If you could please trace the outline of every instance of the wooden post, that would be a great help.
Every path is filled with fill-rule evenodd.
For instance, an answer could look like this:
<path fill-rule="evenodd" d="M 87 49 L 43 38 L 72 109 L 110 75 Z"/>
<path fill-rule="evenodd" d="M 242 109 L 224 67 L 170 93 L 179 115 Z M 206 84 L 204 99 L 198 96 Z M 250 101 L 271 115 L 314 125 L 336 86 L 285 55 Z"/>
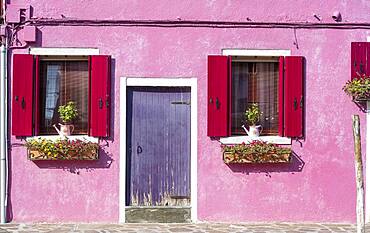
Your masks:
<path fill-rule="evenodd" d="M 360 123 L 359 117 L 358 115 L 352 115 L 353 125 L 354 146 L 355 152 L 355 168 L 356 178 L 357 200 L 356 208 L 357 220 L 357 233 L 365 233 L 365 226 L 364 221 L 365 223 L 364 210 L 364 193 L 363 170 L 362 158 L 361 147 Z"/>

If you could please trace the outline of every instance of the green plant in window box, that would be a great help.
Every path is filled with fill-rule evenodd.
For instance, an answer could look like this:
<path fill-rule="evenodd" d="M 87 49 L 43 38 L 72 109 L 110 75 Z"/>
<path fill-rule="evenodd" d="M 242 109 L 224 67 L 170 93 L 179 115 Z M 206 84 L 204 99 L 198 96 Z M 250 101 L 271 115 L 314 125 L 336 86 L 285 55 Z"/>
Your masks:
<path fill-rule="evenodd" d="M 255 104 L 252 104 L 246 109 L 245 114 L 245 119 L 249 126 L 249 130 L 248 131 L 244 125 L 242 127 L 248 135 L 249 136 L 254 137 L 258 137 L 260 134 L 262 130 L 262 126 L 260 125 L 256 125 L 258 121 L 259 123 L 261 112 L 259 108 L 258 104 L 254 103 Z"/>
<path fill-rule="evenodd" d="M 269 143 L 257 140 L 255 140 L 248 144 L 244 143 L 235 145 L 222 145 L 223 157 L 224 162 L 228 164 L 231 163 L 285 163 L 290 162 L 291 158 L 291 154 L 292 152 L 291 148 L 279 146 L 279 145 Z"/>
<path fill-rule="evenodd" d="M 53 125 L 56 130 L 60 136 L 67 136 L 71 135 L 74 129 L 74 127 L 72 123 L 74 119 L 78 118 L 78 110 L 77 110 L 75 102 L 71 101 L 64 105 L 59 106 L 58 111 L 60 119 L 61 119 L 63 124 L 59 123 L 60 127 L 60 131 L 55 125 Z"/>
<path fill-rule="evenodd" d="M 98 159 L 98 151 L 99 147 L 98 143 L 96 143 L 80 140 L 79 139 L 73 140 L 64 139 L 52 140 L 43 138 L 29 139 L 25 144 L 28 150 L 28 155 L 30 160 L 94 160 Z"/>
<path fill-rule="evenodd" d="M 346 83 L 343 88 L 342 88 L 345 93 L 350 96 L 355 100 L 369 100 L 370 98 L 370 76 L 363 75 L 365 76 L 360 76 L 346 82 Z"/>

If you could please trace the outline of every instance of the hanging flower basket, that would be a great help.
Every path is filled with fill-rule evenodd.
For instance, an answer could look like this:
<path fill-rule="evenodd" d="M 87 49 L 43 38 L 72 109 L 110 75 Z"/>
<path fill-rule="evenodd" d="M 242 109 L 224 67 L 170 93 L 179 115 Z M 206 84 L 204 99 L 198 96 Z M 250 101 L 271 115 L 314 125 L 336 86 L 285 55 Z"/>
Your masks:
<path fill-rule="evenodd" d="M 370 77 L 365 75 L 364 76 L 360 76 L 352 79 L 352 80 L 347 81 L 343 88 L 343 91 L 348 95 L 352 97 L 355 102 L 367 101 L 370 100 Z"/>
<path fill-rule="evenodd" d="M 226 164 L 241 163 L 289 163 L 291 160 L 291 155 L 292 151 L 291 148 L 284 147 L 274 144 L 264 142 L 260 141 L 254 141 L 249 144 L 242 143 L 237 145 L 222 145 L 223 155 L 223 159 Z"/>
<path fill-rule="evenodd" d="M 25 145 L 28 150 L 28 158 L 31 160 L 97 160 L 99 147 L 98 143 L 88 142 L 77 139 L 75 140 L 61 139 L 55 140 L 57 141 L 46 139 L 32 139 L 27 141 Z"/>

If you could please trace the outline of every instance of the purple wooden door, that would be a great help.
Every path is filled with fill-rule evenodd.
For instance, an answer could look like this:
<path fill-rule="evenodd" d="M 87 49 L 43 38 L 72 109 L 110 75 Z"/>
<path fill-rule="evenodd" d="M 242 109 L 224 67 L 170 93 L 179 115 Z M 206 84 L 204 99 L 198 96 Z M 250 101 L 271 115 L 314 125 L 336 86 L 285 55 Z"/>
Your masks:
<path fill-rule="evenodd" d="M 128 89 L 127 96 L 127 174 L 127 201 L 126 205 L 135 206 L 185 206 L 190 204 L 190 88 L 180 87 L 175 88 L 161 87 L 135 87 Z"/>

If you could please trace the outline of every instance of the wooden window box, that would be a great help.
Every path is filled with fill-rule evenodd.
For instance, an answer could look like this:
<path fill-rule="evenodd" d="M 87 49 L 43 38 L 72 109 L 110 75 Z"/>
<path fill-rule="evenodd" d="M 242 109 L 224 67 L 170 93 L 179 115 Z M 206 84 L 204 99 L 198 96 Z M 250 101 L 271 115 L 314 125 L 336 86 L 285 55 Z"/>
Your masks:
<path fill-rule="evenodd" d="M 32 161 L 41 160 L 97 160 L 98 158 L 99 144 L 95 142 L 87 141 L 79 139 L 58 138 L 54 139 L 46 138 L 34 138 L 27 140 L 25 146 L 27 147 L 28 155 L 29 160 L 34 160 Z"/>
<path fill-rule="evenodd" d="M 76 155 L 71 154 L 63 155 L 57 154 L 59 155 L 50 155 L 44 154 L 36 150 L 28 150 L 28 159 L 32 161 L 49 160 L 94 160 L 98 160 L 99 159 L 99 155 L 98 150 L 94 150 L 80 154 Z"/>
<path fill-rule="evenodd" d="M 228 152 L 224 152 L 223 155 L 223 159 L 226 164 L 232 164 L 253 163 L 289 163 L 291 160 L 291 153 L 281 154 L 280 155 L 271 153 L 272 154 L 243 154 L 241 155 L 233 153 Z"/>
<path fill-rule="evenodd" d="M 256 140 L 249 143 L 245 143 L 233 145 L 222 145 L 223 155 L 223 159 L 226 164 L 241 163 L 288 163 L 291 161 L 291 157 L 292 151 L 290 147 L 283 147 L 279 145 Z"/>

